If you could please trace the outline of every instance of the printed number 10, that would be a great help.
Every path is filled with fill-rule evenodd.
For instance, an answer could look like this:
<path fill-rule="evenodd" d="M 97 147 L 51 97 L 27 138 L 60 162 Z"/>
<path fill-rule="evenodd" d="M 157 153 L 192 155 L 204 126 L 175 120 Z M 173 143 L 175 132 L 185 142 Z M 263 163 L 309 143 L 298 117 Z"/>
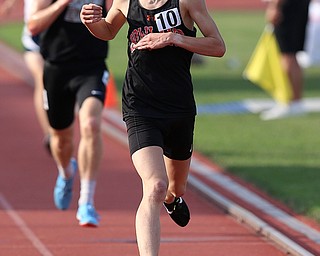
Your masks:
<path fill-rule="evenodd" d="M 155 15 L 156 22 L 159 32 L 175 27 L 181 24 L 180 16 L 179 16 L 177 8 L 176 8 L 163 12 L 159 13 Z"/>

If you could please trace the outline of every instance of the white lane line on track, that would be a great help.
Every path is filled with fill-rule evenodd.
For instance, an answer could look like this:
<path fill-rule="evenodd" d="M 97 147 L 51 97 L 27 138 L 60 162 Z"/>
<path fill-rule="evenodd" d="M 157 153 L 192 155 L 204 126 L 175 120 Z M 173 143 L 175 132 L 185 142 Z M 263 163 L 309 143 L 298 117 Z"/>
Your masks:
<path fill-rule="evenodd" d="M 214 236 L 207 236 L 203 237 L 199 236 L 195 237 L 162 237 L 161 239 L 161 243 L 207 243 L 225 241 L 231 241 L 235 243 L 234 241 L 238 239 L 239 241 L 239 237 L 230 235 L 228 236 L 222 236 L 216 235 Z M 130 244 L 134 243 L 136 244 L 137 242 L 135 238 L 106 238 L 104 239 L 96 239 L 95 238 L 94 243 L 126 243 Z M 242 244 L 242 240 L 238 242 Z M 257 242 L 260 243 L 262 242 Z"/>
<path fill-rule="evenodd" d="M 194 171 L 207 179 L 216 183 L 251 205 L 261 210 L 268 215 L 271 216 L 292 229 L 298 232 L 303 234 L 316 243 L 320 244 L 320 232 L 314 229 L 288 214 L 270 203 L 258 195 L 252 192 L 243 186 L 237 183 L 230 178 L 218 172 L 214 171 L 214 169 L 198 160 L 193 158 L 192 160 L 191 167 Z"/>
<path fill-rule="evenodd" d="M 103 132 L 109 134 L 119 140 L 122 144 L 127 145 L 126 133 L 121 132 L 122 128 L 120 131 L 119 127 L 115 127 L 103 121 Z M 104 111 L 104 117 L 108 119 L 111 119 L 121 125 L 123 125 L 122 118 L 121 120 L 121 115 L 119 115 L 118 111 L 111 110 L 111 112 L 109 109 Z M 21 61 L 21 64 L 23 59 L 20 55 L 13 59 L 15 63 L 18 68 Z M 1 52 L 6 51 L 8 47 L 4 45 L 0 42 L 0 48 L 5 48 L 3 49 L 5 50 L 2 49 Z M 23 80 L 30 81 L 30 75 L 26 76 L 23 76 Z M 0 202 L 3 206 L 3 198 L 0 193 Z M 26 70 L 25 66 L 24 65 L 20 65 L 21 67 L 20 71 L 22 70 Z M 50 254 L 42 254 L 45 255 L 52 255 L 49 251 L 48 253 Z M 20 219 L 19 215 L 17 219 Z M 9 56 L 12 57 L 12 55 Z M 255 217 L 254 215 L 253 218 Z"/>
<path fill-rule="evenodd" d="M 242 208 L 232 201 L 225 198 L 219 193 L 210 188 L 205 184 L 200 181 L 193 176 L 192 172 L 198 173 L 204 177 L 221 185 L 226 189 L 228 189 L 234 194 L 239 196 L 244 192 L 244 199 L 249 198 L 249 202 L 255 198 L 254 202 L 265 201 L 260 207 L 262 211 L 282 222 L 289 227 L 305 235 L 317 243 L 319 237 L 317 231 L 313 229 L 289 215 L 282 219 L 286 214 L 276 207 L 272 205 L 254 193 L 246 189 L 239 184 L 233 181 L 228 177 L 218 172 L 193 156 L 191 164 L 191 173 L 188 182 L 205 194 L 211 199 L 216 202 L 234 216 L 239 219 L 245 220 L 246 223 L 257 230 L 261 230 L 261 233 L 281 246 L 289 252 L 293 253 L 293 255 L 312 256 L 312 254 L 280 232 L 273 228 L 250 212 Z M 103 116 L 106 120 L 103 120 L 103 130 L 105 133 L 110 135 L 125 145 L 127 145 L 127 141 L 125 127 L 120 114 L 115 110 L 106 109 Z M 106 122 L 108 120 L 116 124 L 116 126 Z"/>
<path fill-rule="evenodd" d="M 270 239 L 275 242 L 291 254 L 295 256 L 316 256 L 311 253 L 289 238 L 281 233 L 253 214 L 222 195 L 207 185 L 200 181 L 190 173 L 188 182 L 193 186 L 203 193 L 216 202 L 230 214 L 234 216 L 238 219 L 249 225 L 258 231 L 262 234 Z"/>
<path fill-rule="evenodd" d="M 20 230 L 24 235 L 33 245 L 38 251 L 41 255 L 46 256 L 53 256 L 53 255 L 48 249 L 38 238 L 27 225 L 24 221 L 13 208 L 2 194 L 0 192 L 0 204 L 15 224 Z"/>

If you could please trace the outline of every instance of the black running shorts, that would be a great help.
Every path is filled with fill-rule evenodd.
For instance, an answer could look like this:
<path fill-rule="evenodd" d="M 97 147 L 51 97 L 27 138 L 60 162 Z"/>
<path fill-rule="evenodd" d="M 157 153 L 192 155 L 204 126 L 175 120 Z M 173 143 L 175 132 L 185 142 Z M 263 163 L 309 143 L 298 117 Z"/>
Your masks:
<path fill-rule="evenodd" d="M 158 146 L 162 148 L 165 156 L 171 159 L 178 160 L 186 160 L 191 157 L 193 148 L 193 140 L 195 117 L 185 118 L 170 118 L 166 119 L 132 116 L 128 116 L 124 118 L 127 128 L 130 152 L 131 155 L 138 150 L 150 146 Z"/>
<path fill-rule="evenodd" d="M 286 53 L 295 53 L 304 49 L 305 36 L 306 32 L 306 27 L 308 19 L 308 12 L 309 0 L 290 0 L 285 2 L 282 8 L 283 18 L 279 24 L 275 26 L 275 30 L 274 30 L 281 52 Z"/>
<path fill-rule="evenodd" d="M 76 102 L 80 108 L 86 98 L 90 97 L 94 97 L 100 100 L 104 105 L 106 86 L 109 76 L 104 60 L 97 62 L 89 62 L 62 64 L 54 64 L 46 62 L 44 68 L 44 105 L 47 112 L 50 125 L 55 129 L 64 129 L 71 125 L 74 119 L 75 106 Z"/>

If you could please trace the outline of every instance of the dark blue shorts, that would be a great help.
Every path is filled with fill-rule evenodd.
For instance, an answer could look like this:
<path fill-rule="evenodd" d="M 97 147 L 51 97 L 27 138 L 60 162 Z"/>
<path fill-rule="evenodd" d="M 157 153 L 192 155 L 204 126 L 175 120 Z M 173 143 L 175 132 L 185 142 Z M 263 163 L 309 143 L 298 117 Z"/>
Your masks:
<path fill-rule="evenodd" d="M 191 157 L 193 149 L 193 141 L 195 117 L 183 118 L 154 118 L 135 116 L 128 116 L 124 118 L 127 128 L 130 152 L 131 155 L 138 150 L 150 146 L 158 146 L 162 148 L 164 155 L 171 159 L 178 160 L 186 160 Z"/>

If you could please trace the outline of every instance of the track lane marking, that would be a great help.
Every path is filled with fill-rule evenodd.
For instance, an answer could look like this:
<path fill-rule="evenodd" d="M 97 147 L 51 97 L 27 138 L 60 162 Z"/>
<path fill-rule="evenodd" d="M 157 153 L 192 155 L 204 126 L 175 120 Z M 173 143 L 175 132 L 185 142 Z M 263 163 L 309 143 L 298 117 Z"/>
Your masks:
<path fill-rule="evenodd" d="M 252 192 L 243 186 L 237 183 L 230 178 L 218 172 L 214 171 L 214 169 L 198 160 L 193 158 L 192 160 L 191 167 L 195 173 L 199 174 L 203 177 L 218 184 L 230 192 L 243 200 L 249 204 L 261 210 L 266 214 L 276 219 L 280 222 L 284 224 L 294 230 L 304 235 L 316 243 L 320 245 L 320 232 L 308 226 L 302 222 L 283 211 L 258 195 Z"/>
<path fill-rule="evenodd" d="M 213 200 L 224 209 L 231 215 L 237 219 L 242 221 L 253 228 L 258 232 L 273 241 L 279 245 L 284 249 L 291 254 L 295 256 L 316 256 L 311 253 L 295 242 L 271 226 L 249 211 L 243 208 L 237 204 L 230 200 L 225 197 L 215 190 L 199 180 L 190 173 L 188 182 L 197 189 Z"/>
<path fill-rule="evenodd" d="M 0 204 L 3 208 L 4 210 L 11 219 L 24 235 L 32 244 L 38 251 L 41 255 L 46 256 L 53 256 L 53 255 L 48 249 L 33 232 L 19 215 L 13 208 L 2 194 L 0 192 Z"/>
<path fill-rule="evenodd" d="M 319 243 L 320 233 L 301 222 L 295 218 L 288 215 L 275 206 L 269 203 L 254 193 L 237 183 L 233 181 L 228 177 L 220 173 L 215 171 L 215 169 L 204 163 L 196 157 L 192 155 L 190 174 L 188 182 L 196 188 L 205 194 L 224 209 L 225 209 L 233 216 L 242 220 L 254 229 L 259 230 L 262 234 L 278 244 L 283 248 L 294 255 L 309 256 L 313 256 L 314 255 L 279 231 L 274 228 L 249 211 L 241 207 L 234 202 L 228 199 L 196 178 L 191 172 L 197 173 L 210 180 L 219 184 L 232 193 L 239 196 L 241 193 L 245 193 L 244 199 L 248 198 L 256 203 L 263 201 L 259 206 L 264 213 L 271 216 L 281 222 L 285 225 L 303 234 L 313 241 Z M 102 126 L 105 133 L 116 139 L 124 145 L 128 145 L 125 129 L 125 125 L 120 114 L 117 110 L 109 109 L 104 109 Z"/>

